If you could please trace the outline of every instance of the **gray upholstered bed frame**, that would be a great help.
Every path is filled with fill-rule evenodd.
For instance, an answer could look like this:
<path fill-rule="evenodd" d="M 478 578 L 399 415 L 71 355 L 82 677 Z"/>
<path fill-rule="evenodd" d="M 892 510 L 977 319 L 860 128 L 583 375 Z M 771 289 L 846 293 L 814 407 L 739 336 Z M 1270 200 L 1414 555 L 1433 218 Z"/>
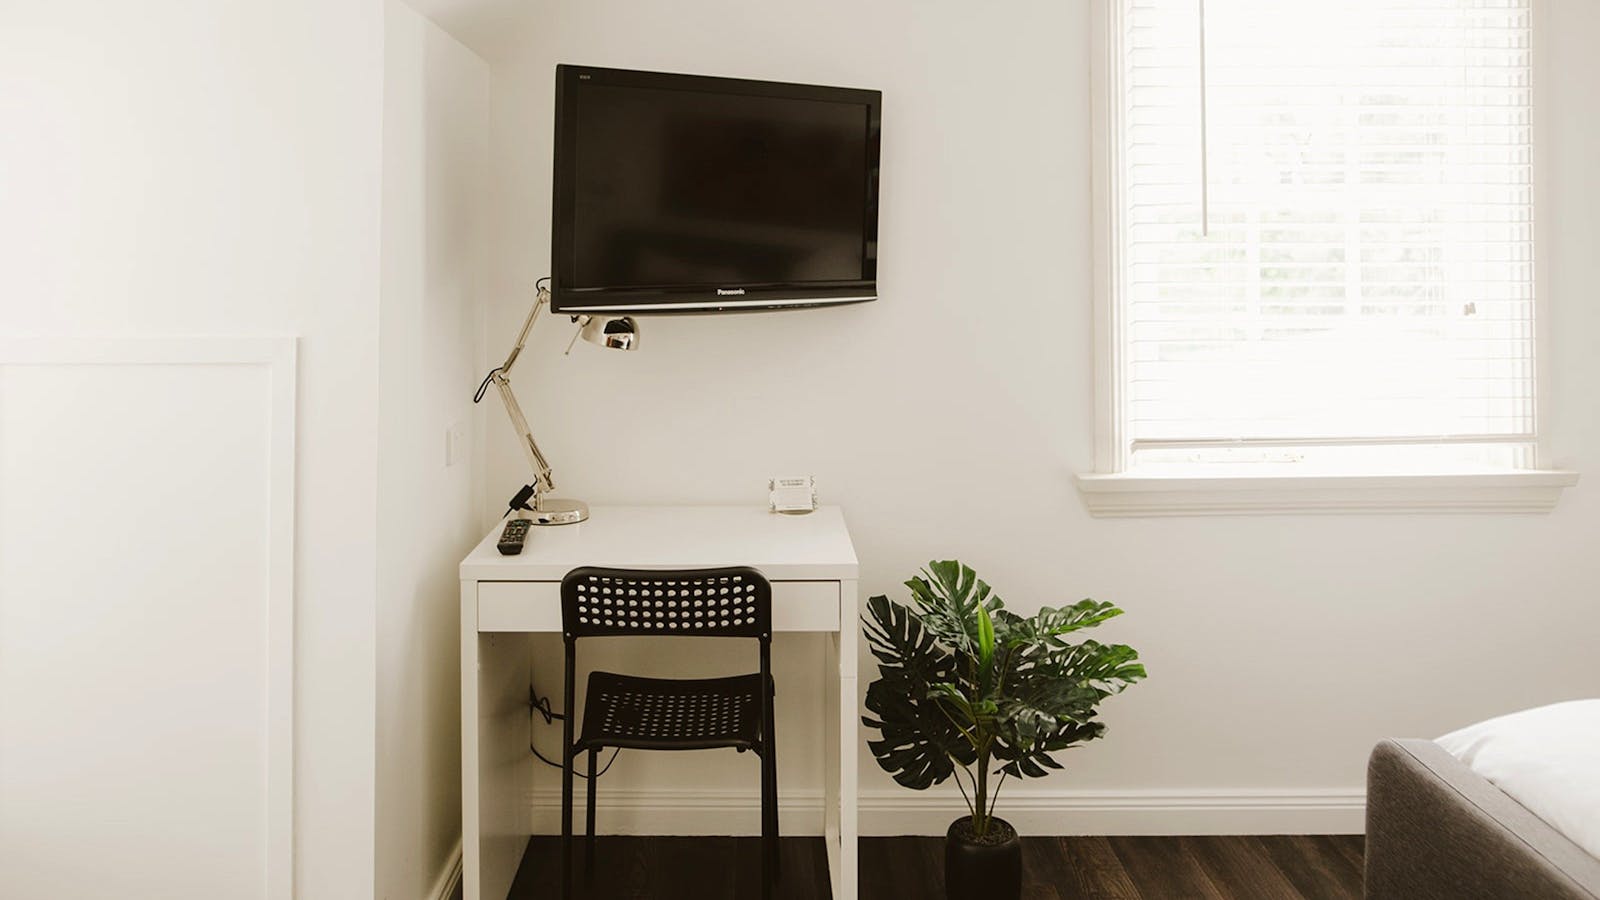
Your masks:
<path fill-rule="evenodd" d="M 1430 740 L 1384 740 L 1373 751 L 1369 761 L 1366 824 L 1366 900 L 1600 900 L 1600 862 Z"/>

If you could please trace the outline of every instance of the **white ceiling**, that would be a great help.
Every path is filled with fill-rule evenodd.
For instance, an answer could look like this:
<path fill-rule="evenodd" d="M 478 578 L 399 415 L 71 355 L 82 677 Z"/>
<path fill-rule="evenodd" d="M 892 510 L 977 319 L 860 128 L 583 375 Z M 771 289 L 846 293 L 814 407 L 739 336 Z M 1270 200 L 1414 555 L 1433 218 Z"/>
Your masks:
<path fill-rule="evenodd" d="M 406 0 L 408 5 L 438 25 L 472 50 L 491 62 L 504 58 L 513 48 L 518 40 L 536 26 L 540 18 L 546 18 L 552 0 Z"/>

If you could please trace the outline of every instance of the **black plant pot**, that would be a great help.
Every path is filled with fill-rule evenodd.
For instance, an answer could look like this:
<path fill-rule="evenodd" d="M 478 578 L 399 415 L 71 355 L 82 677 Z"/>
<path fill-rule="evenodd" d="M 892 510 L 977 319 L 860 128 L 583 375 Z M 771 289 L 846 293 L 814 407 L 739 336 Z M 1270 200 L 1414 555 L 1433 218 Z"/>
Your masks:
<path fill-rule="evenodd" d="M 1021 846 L 1016 830 L 1003 819 L 993 818 L 987 834 L 982 838 L 974 837 L 970 816 L 961 818 L 952 823 L 947 832 L 945 847 L 945 889 L 947 900 L 1019 900 L 1021 879 Z"/>

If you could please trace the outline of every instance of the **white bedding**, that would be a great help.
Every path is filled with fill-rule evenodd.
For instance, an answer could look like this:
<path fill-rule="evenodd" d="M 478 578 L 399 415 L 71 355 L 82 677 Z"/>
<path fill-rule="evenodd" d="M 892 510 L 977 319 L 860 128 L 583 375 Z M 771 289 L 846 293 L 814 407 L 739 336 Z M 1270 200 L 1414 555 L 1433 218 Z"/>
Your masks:
<path fill-rule="evenodd" d="M 1600 698 L 1559 703 L 1506 715 L 1460 729 L 1437 739 L 1436 743 L 1595 857 L 1600 858 Z"/>

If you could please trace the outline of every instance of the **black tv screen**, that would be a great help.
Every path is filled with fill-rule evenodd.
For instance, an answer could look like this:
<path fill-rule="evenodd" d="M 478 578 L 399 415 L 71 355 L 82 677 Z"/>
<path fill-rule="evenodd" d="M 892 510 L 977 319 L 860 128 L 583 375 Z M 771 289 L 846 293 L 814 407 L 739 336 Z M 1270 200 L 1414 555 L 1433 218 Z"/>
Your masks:
<path fill-rule="evenodd" d="M 774 308 L 875 300 L 880 93 L 875 91 L 582 67 L 557 66 L 552 291 L 552 309 L 567 312 L 676 312 Z"/>

